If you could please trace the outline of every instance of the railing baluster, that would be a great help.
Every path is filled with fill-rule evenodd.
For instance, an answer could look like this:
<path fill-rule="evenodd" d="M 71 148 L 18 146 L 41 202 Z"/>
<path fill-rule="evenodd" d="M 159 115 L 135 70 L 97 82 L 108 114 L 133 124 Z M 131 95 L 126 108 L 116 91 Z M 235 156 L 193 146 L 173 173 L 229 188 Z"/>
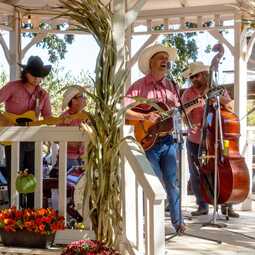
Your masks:
<path fill-rule="evenodd" d="M 136 206 L 136 214 L 137 228 L 136 226 L 137 246 L 138 250 L 143 250 L 144 248 L 143 226 L 144 222 L 144 215 L 143 196 L 143 191 L 141 185 L 140 186 L 138 182 L 136 182 L 136 202 L 135 200 Z"/>
<path fill-rule="evenodd" d="M 59 176 L 58 181 L 59 181 L 58 185 L 59 195 L 58 200 L 59 210 L 62 215 L 64 215 L 64 216 L 66 220 L 67 213 L 66 213 L 67 189 L 66 190 L 67 182 L 67 169 L 66 171 L 67 163 L 67 142 L 60 142 L 59 145 Z"/>
<path fill-rule="evenodd" d="M 11 149 L 11 199 L 10 203 L 11 205 L 15 205 L 18 209 L 19 205 L 19 196 L 16 190 L 16 182 L 17 174 L 20 169 L 20 143 L 18 142 L 12 142 Z"/>
<path fill-rule="evenodd" d="M 34 161 L 35 169 L 35 177 L 37 181 L 36 189 L 34 197 L 34 202 L 35 208 L 41 208 L 43 205 L 43 171 L 42 146 L 42 142 L 36 142 L 35 145 L 35 163 Z"/>
<path fill-rule="evenodd" d="M 145 193 L 144 196 L 144 231 L 145 247 L 145 254 L 148 255 L 154 255 L 150 253 L 150 237 L 149 239 L 150 231 L 150 226 L 149 219 L 150 215 L 149 200 Z"/>

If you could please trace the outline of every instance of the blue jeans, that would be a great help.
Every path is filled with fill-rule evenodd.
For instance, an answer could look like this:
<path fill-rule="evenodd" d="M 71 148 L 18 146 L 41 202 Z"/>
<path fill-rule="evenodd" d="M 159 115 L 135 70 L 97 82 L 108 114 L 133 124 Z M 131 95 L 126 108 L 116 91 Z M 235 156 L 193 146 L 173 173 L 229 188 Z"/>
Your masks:
<path fill-rule="evenodd" d="M 179 193 L 178 189 L 176 185 L 176 172 L 177 168 L 176 161 L 176 145 L 174 144 L 172 136 L 165 136 L 167 137 L 160 138 L 156 144 L 150 149 L 146 151 L 146 155 L 151 164 L 153 169 L 155 173 L 163 183 L 166 190 L 168 199 L 171 216 L 171 222 L 176 229 L 183 221 L 181 218 L 179 210 Z"/>
<path fill-rule="evenodd" d="M 198 164 L 198 156 L 199 144 L 194 143 L 189 141 L 187 141 L 187 148 L 188 160 L 190 176 L 191 186 L 193 192 L 196 198 L 196 203 L 199 207 L 199 209 L 208 209 L 208 205 L 204 200 L 201 191 L 200 186 L 200 182 L 199 169 L 197 168 Z"/>

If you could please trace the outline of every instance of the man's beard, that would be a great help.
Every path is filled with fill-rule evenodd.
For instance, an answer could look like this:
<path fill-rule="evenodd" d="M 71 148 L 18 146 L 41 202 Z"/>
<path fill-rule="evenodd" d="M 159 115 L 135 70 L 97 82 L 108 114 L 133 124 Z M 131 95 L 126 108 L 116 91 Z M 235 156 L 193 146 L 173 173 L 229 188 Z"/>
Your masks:
<path fill-rule="evenodd" d="M 207 81 L 205 81 L 195 80 L 193 83 L 194 86 L 199 89 L 202 89 L 207 87 Z"/>

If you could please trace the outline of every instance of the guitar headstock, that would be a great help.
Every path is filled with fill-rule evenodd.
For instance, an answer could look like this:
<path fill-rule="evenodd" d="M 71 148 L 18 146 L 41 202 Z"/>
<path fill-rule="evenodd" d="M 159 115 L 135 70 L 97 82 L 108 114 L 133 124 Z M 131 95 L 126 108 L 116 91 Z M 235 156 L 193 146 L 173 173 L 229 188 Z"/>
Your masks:
<path fill-rule="evenodd" d="M 209 99 L 213 98 L 217 96 L 221 96 L 224 95 L 225 88 L 221 86 L 216 86 L 218 87 L 215 87 L 209 90 L 206 96 L 207 96 L 208 100 Z"/>

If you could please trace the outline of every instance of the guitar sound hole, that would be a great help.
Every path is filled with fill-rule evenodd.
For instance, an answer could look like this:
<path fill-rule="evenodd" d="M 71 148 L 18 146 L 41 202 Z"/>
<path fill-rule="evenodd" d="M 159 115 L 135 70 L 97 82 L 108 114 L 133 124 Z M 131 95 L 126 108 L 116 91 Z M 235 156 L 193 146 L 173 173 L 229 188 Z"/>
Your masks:
<path fill-rule="evenodd" d="M 30 121 L 31 123 L 32 121 L 32 119 L 28 118 L 17 118 L 16 121 L 17 125 L 20 126 L 28 126 Z"/>

